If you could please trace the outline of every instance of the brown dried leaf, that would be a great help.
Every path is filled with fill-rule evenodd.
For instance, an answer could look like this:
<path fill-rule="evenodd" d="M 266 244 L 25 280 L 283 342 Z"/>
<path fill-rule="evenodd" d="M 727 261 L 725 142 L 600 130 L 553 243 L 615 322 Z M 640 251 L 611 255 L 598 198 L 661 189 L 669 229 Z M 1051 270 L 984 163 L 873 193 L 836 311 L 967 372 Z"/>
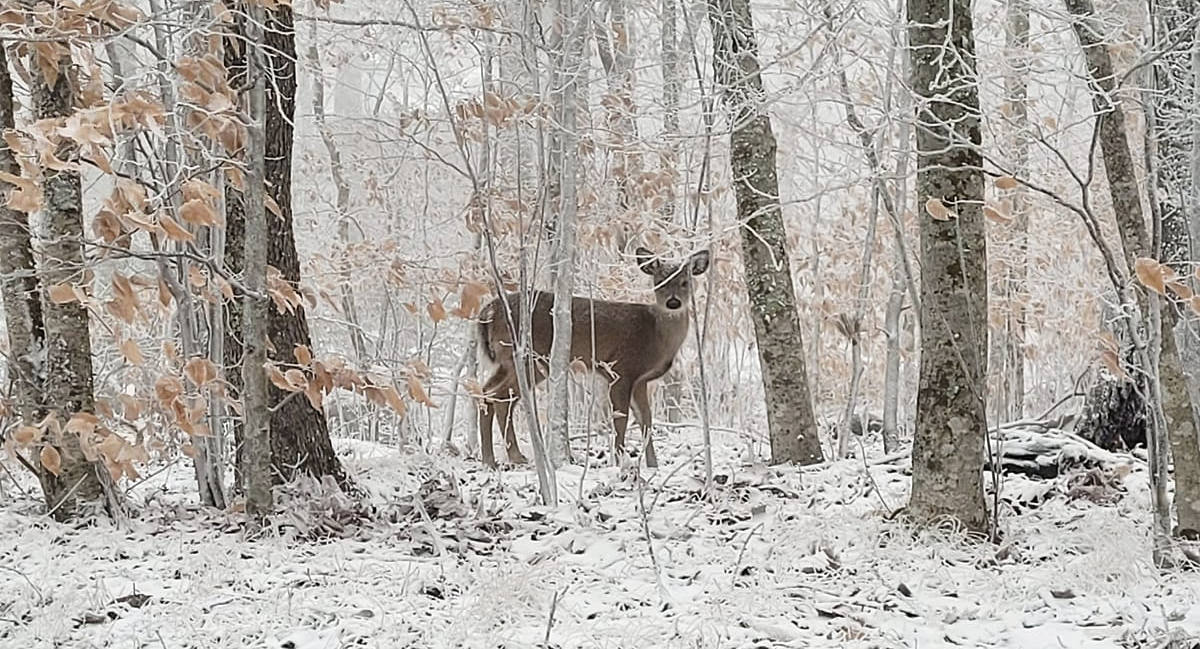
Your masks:
<path fill-rule="evenodd" d="M 293 391 L 292 387 L 282 371 L 274 363 L 268 363 L 264 366 L 268 374 L 268 377 L 272 384 L 277 388 L 284 391 Z"/>
<path fill-rule="evenodd" d="M 997 177 L 993 182 L 994 186 L 998 189 L 1005 190 L 1015 189 L 1019 184 L 1017 180 L 1010 176 Z"/>
<path fill-rule="evenodd" d="M 132 339 L 127 339 L 120 344 L 120 351 L 126 362 L 135 366 L 141 366 L 144 362 L 144 357 L 138 344 Z"/>
<path fill-rule="evenodd" d="M 1179 298 L 1183 300 L 1189 300 L 1193 297 L 1194 293 L 1190 287 L 1181 281 L 1174 280 L 1166 283 L 1166 287 Z"/>
<path fill-rule="evenodd" d="M 50 299 L 54 304 L 66 304 L 72 302 L 77 301 L 77 295 L 74 287 L 69 284 L 64 283 L 60 283 L 49 287 L 47 292 Z"/>
<path fill-rule="evenodd" d="M 1155 259 L 1142 257 L 1137 259 L 1135 263 L 1135 272 L 1139 281 L 1145 286 L 1162 295 L 1166 295 L 1164 272 L 1164 267 Z"/>
<path fill-rule="evenodd" d="M 1104 349 L 1101 353 L 1101 358 L 1104 364 L 1111 374 L 1122 380 L 1128 380 L 1128 375 L 1122 367 L 1118 356 L 1115 352 L 1109 349 Z"/>
<path fill-rule="evenodd" d="M 41 430 L 34 426 L 26 425 L 22 425 L 13 432 L 12 438 L 17 444 L 24 445 L 28 445 L 41 440 Z"/>
<path fill-rule="evenodd" d="M 410 397 L 415 401 L 429 407 L 437 407 L 430 398 L 422 384 L 416 376 L 409 376 L 407 381 Z"/>
<path fill-rule="evenodd" d="M 469 282 L 463 286 L 460 292 L 459 306 L 454 310 L 454 315 L 461 318 L 473 318 L 480 310 L 482 297 L 486 295 L 489 291 L 487 285 L 479 282 Z"/>
<path fill-rule="evenodd" d="M 323 413 L 323 402 L 324 394 L 318 381 L 309 381 L 304 390 L 305 395 L 313 409 Z"/>
<path fill-rule="evenodd" d="M 956 216 L 951 210 L 946 207 L 940 199 L 936 198 L 930 198 L 925 205 L 925 210 L 933 219 L 941 221 L 947 221 Z"/>
<path fill-rule="evenodd" d="M 299 344 L 294 347 L 293 354 L 295 358 L 300 365 L 307 366 L 311 364 L 312 360 L 312 353 L 308 346 L 301 344 Z"/>
<path fill-rule="evenodd" d="M 426 308 L 429 315 L 434 322 L 438 323 L 446 319 L 447 314 L 444 305 L 440 299 L 429 302 Z"/>
<path fill-rule="evenodd" d="M 60 476 L 61 466 L 61 456 L 56 448 L 50 445 L 44 445 L 40 453 L 40 463 L 49 472 L 56 476 Z"/>
<path fill-rule="evenodd" d="M 155 381 L 155 394 L 158 401 L 165 407 L 170 407 L 177 402 L 178 398 L 183 392 L 183 385 L 181 380 L 173 376 L 163 376 Z"/>
<path fill-rule="evenodd" d="M 264 192 L 264 196 L 263 196 L 265 208 L 278 218 L 282 219 L 283 218 L 281 209 L 275 199 L 269 194 Z"/>
<path fill-rule="evenodd" d="M 96 430 L 100 423 L 99 419 L 95 414 L 86 412 L 80 412 L 74 414 L 64 427 L 64 431 L 78 435 L 90 434 Z"/>
<path fill-rule="evenodd" d="M 207 358 L 201 357 L 193 357 L 184 365 L 184 373 L 196 387 L 202 387 L 207 385 L 216 380 L 218 375 L 218 369 L 214 362 Z"/>
<path fill-rule="evenodd" d="M 286 380 L 290 387 L 290 391 L 300 391 L 306 388 L 308 383 L 307 378 L 303 371 L 299 369 L 292 368 L 287 370 L 284 374 Z"/>
<path fill-rule="evenodd" d="M 168 340 L 163 343 L 162 348 L 164 354 L 172 364 L 178 364 L 180 361 L 180 357 L 178 347 L 174 341 Z"/>
<path fill-rule="evenodd" d="M 989 219 L 1001 224 L 1006 224 L 1011 222 L 1013 219 L 999 209 L 990 205 L 985 205 L 983 209 L 983 214 Z"/>
<path fill-rule="evenodd" d="M 193 198 L 184 203 L 180 208 L 179 214 L 181 219 L 185 222 L 197 226 L 213 226 L 218 225 L 221 221 L 217 211 L 206 201 L 199 198 Z"/>
<path fill-rule="evenodd" d="M 117 399 L 122 405 L 122 413 L 124 418 L 128 421 L 134 421 L 139 418 L 142 412 L 143 406 L 142 402 L 132 395 L 126 394 L 120 394 Z"/>
<path fill-rule="evenodd" d="M 158 224 L 163 230 L 166 236 L 173 241 L 186 242 L 194 241 L 194 235 L 168 216 L 164 214 L 159 216 L 158 220 Z"/>
<path fill-rule="evenodd" d="M 394 386 L 389 385 L 381 390 L 386 405 L 399 415 L 402 416 L 406 413 L 407 406 Z"/>

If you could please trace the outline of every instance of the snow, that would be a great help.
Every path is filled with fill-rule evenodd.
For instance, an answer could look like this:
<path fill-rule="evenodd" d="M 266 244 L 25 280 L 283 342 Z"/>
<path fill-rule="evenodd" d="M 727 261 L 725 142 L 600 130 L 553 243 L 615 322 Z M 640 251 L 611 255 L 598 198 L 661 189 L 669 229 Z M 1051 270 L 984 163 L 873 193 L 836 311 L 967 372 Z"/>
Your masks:
<path fill-rule="evenodd" d="M 968 542 L 954 529 L 915 530 L 889 513 L 907 500 L 908 479 L 903 461 L 869 466 L 852 459 L 801 470 L 744 463 L 742 453 L 715 448 L 721 486 L 711 503 L 699 498 L 703 469 L 697 460 L 675 465 L 693 453 L 701 435 L 695 429 L 671 428 L 656 441 L 664 468 L 645 474 L 642 486 L 600 462 L 559 471 L 560 508 L 538 507 L 536 479 L 530 470 L 483 471 L 476 461 L 341 439 L 334 443 L 377 511 L 372 521 L 346 527 L 343 537 L 306 539 L 289 523 L 258 539 L 245 539 L 238 514 L 205 510 L 196 505 L 190 467 L 178 463 L 130 491 L 130 517 L 76 529 L 41 517 L 34 490 L 26 497 L 6 479 L 0 509 L 0 647 L 282 647 L 328 649 L 344 647 L 1011 647 L 1015 648 L 1163 646 L 1167 638 L 1200 636 L 1200 574 L 1184 571 L 1156 571 L 1150 561 L 1146 484 L 1141 467 L 1123 477 L 1124 495 L 1111 505 L 1068 496 L 1069 475 L 1044 482 L 1011 475 L 1005 486 L 1004 540 L 998 545 Z M 280 499 L 301 522 L 324 501 L 309 495 Z M 1038 505 L 1020 504 L 1033 492 Z"/>

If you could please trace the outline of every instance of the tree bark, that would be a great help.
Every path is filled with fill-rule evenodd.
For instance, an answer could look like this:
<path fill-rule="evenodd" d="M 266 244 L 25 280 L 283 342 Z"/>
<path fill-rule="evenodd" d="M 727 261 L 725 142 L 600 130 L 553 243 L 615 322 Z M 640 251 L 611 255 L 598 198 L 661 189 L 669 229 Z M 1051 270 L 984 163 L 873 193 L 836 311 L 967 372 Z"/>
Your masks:
<path fill-rule="evenodd" d="M 910 81 L 917 97 L 918 200 L 927 206 L 920 217 L 921 277 L 921 360 L 913 454 L 913 485 L 909 508 L 915 519 L 934 522 L 948 517 L 972 532 L 983 533 L 989 529 L 981 478 L 986 431 L 987 301 L 986 234 L 981 206 L 984 197 L 978 88 L 976 77 L 973 27 L 970 0 L 908 0 Z M 929 201 L 937 201 L 952 213 L 946 219 Z"/>
<path fill-rule="evenodd" d="M 6 329 L 8 337 L 8 377 L 13 389 L 14 410 L 24 425 L 36 425 L 45 415 L 42 387 L 45 380 L 44 367 L 41 360 L 45 346 L 45 336 L 29 219 L 26 213 L 0 205 L 0 299 L 3 303 Z M 15 129 L 15 122 L 12 81 L 8 66 L 6 47 L 0 42 L 0 131 Z M 12 150 L 6 145 L 0 145 L 0 171 L 19 177 L 21 172 Z M 8 194 L 14 185 L 0 179 L 0 195 Z M 46 493 L 49 506 L 54 506 Z"/>
<path fill-rule="evenodd" d="M 299 292 L 300 266 L 294 238 L 291 187 L 292 176 L 293 124 L 297 84 L 293 9 L 287 5 L 281 5 L 276 9 L 268 11 L 262 42 L 266 53 L 265 64 L 270 81 L 266 89 L 265 146 L 265 183 L 280 213 L 268 210 L 268 264 L 279 270 L 283 278 Z M 276 404 L 271 419 L 271 447 L 274 472 L 283 480 L 289 480 L 297 473 L 315 476 L 332 476 L 343 487 L 349 487 L 348 478 L 334 452 L 324 414 L 311 406 L 306 398 L 292 398 L 271 384 L 269 403 Z M 303 305 L 297 305 L 294 314 L 271 308 L 268 320 L 268 336 L 273 350 L 269 350 L 271 360 L 281 363 L 295 364 L 294 351 L 298 345 L 312 346 Z"/>
<path fill-rule="evenodd" d="M 44 205 L 42 211 L 46 234 L 41 267 L 42 309 L 46 346 L 45 380 L 42 391 L 47 411 L 64 423 L 77 412 L 94 413 L 93 373 L 88 312 L 79 302 L 57 304 L 50 298 L 49 288 L 59 284 L 82 283 L 83 255 L 82 187 L 79 171 L 73 169 L 45 170 L 43 181 Z M 40 477 L 47 503 L 57 520 L 66 520 L 81 512 L 81 505 L 101 500 L 103 489 L 97 467 L 84 456 L 78 435 L 64 432 L 54 443 L 61 458 L 61 468 L 57 476 L 45 470 Z M 68 54 L 59 60 L 59 73 L 52 84 L 42 75 L 40 66 L 34 66 L 33 95 L 35 115 L 39 120 L 71 116 L 74 106 L 73 62 Z M 54 154 L 60 161 L 78 160 L 78 152 L 73 143 L 63 138 Z"/>
<path fill-rule="evenodd" d="M 1028 248 L 1029 214 L 1025 189 L 1017 186 L 1011 193 L 1013 223 L 1009 243 L 1014 260 L 1007 268 L 1003 291 L 1006 304 L 1005 334 L 1002 351 L 1006 373 L 1003 380 L 1006 409 L 1002 418 L 1010 421 L 1022 419 L 1024 415 L 1025 393 L 1025 354 L 1027 319 L 1026 298 L 1028 290 Z M 1007 28 L 1006 39 L 1007 59 L 1010 65 L 1005 78 L 1005 91 L 1007 104 L 1011 109 L 1013 166 L 1020 177 L 1028 174 L 1030 139 L 1028 133 L 1028 84 L 1030 73 L 1030 0 L 1009 0 L 1006 9 Z"/>
<path fill-rule="evenodd" d="M 569 418 L 570 346 L 572 334 L 571 306 L 574 286 L 578 201 L 578 83 L 586 35 L 585 26 L 590 22 L 591 14 L 584 5 L 576 0 L 559 0 L 557 4 L 559 16 L 564 28 L 560 45 L 559 67 L 560 91 L 555 94 L 559 105 L 555 106 L 561 130 L 554 141 L 559 148 L 556 158 L 560 161 L 558 187 L 557 224 L 550 263 L 555 297 L 553 313 L 553 337 L 549 361 L 549 379 L 550 385 L 548 453 L 551 465 L 558 466 L 571 460 Z"/>
<path fill-rule="evenodd" d="M 741 235 L 747 289 L 764 384 L 773 463 L 793 462 L 812 464 L 823 460 L 809 389 L 802 340 L 802 324 L 798 315 L 786 242 L 786 233 L 780 205 L 776 164 L 776 142 L 765 106 L 752 16 L 748 0 L 708 0 L 708 13 L 713 37 L 714 79 L 721 90 L 729 114 L 731 163 Z"/>
<path fill-rule="evenodd" d="M 1065 0 L 1065 5 L 1074 18 L 1072 25 L 1083 51 L 1098 125 L 1098 137 L 1112 204 L 1126 262 L 1121 274 L 1126 277 L 1133 277 L 1137 257 L 1153 255 L 1143 213 L 1135 169 L 1122 106 L 1116 100 L 1115 75 L 1110 54 L 1100 32 L 1091 0 Z M 1170 530 L 1165 479 L 1165 444 L 1173 437 L 1172 432 L 1181 422 L 1177 421 L 1178 407 L 1169 404 L 1177 403 L 1180 396 L 1166 393 L 1178 388 L 1173 376 L 1178 370 L 1178 354 L 1164 353 L 1176 349 L 1172 331 L 1165 324 L 1166 318 L 1159 318 L 1161 342 L 1157 372 L 1150 357 L 1150 346 L 1137 343 L 1155 322 L 1150 302 L 1145 294 L 1138 292 L 1136 298 L 1138 309 L 1137 320 L 1126 320 L 1139 362 L 1135 372 L 1149 376 L 1153 399 L 1147 404 L 1154 414 L 1161 410 L 1166 436 L 1164 440 L 1158 432 L 1157 415 L 1148 418 L 1151 422 L 1148 440 L 1155 519 L 1154 557 L 1157 564 L 1163 560 L 1166 536 Z M 1120 295 L 1123 286 L 1114 286 Z"/>
<path fill-rule="evenodd" d="M 245 356 L 241 370 L 243 387 L 242 398 L 244 417 L 244 485 L 246 496 L 246 510 L 252 529 L 260 526 L 273 512 L 272 484 L 276 473 L 272 460 L 271 407 L 276 402 L 265 369 L 268 358 L 267 342 L 272 305 L 267 296 L 267 271 L 270 245 L 269 218 L 265 205 L 266 147 L 267 103 L 265 54 L 261 46 L 246 54 L 247 71 L 252 71 L 253 84 L 248 94 L 249 126 L 245 159 L 246 175 L 243 251 L 244 275 L 247 286 L 258 294 L 243 296 L 244 336 Z M 245 29 L 249 44 L 264 42 L 261 26 L 266 10 L 257 5 L 247 4 L 249 13 Z"/>
<path fill-rule="evenodd" d="M 244 324 L 242 299 L 226 301 L 223 333 L 223 369 L 231 401 L 242 399 L 243 386 Z M 230 182 L 226 182 L 224 188 L 225 230 L 225 255 L 222 261 L 227 273 L 234 276 L 241 275 L 245 269 L 245 208 L 243 192 Z M 246 85 L 248 80 L 245 39 L 246 29 L 244 16 L 245 4 L 235 1 L 230 7 L 234 20 L 223 40 L 223 58 L 231 88 L 237 93 L 240 105 L 245 106 Z M 240 416 L 231 418 L 235 448 L 234 453 L 235 490 L 244 491 L 244 421 Z"/>
<path fill-rule="evenodd" d="M 1182 277 L 1188 277 L 1194 258 L 1189 227 L 1197 212 L 1193 174 L 1198 143 L 1194 140 L 1193 123 L 1197 111 L 1196 96 L 1197 91 L 1193 58 L 1197 43 L 1195 28 L 1191 23 L 1200 6 L 1195 0 L 1157 0 L 1153 5 L 1158 47 L 1162 49 L 1154 67 L 1155 80 L 1153 133 L 1156 153 L 1154 168 L 1156 179 L 1155 194 L 1162 237 L 1158 260 L 1171 265 Z M 1197 438 L 1196 413 L 1191 402 L 1181 349 L 1177 344 L 1196 330 L 1187 323 L 1181 324 L 1174 305 L 1166 303 L 1162 315 L 1162 356 L 1159 369 L 1175 473 L 1176 535 L 1200 538 L 1200 443 Z"/>

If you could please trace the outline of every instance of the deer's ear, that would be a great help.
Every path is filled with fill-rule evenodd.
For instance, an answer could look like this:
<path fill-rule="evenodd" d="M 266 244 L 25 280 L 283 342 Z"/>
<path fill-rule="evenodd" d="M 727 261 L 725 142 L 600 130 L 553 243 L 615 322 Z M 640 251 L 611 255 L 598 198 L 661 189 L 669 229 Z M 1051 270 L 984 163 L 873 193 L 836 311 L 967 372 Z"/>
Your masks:
<path fill-rule="evenodd" d="M 689 262 L 692 275 L 700 275 L 706 272 L 709 266 L 710 260 L 710 252 L 707 250 L 702 250 L 692 255 Z"/>
<path fill-rule="evenodd" d="M 639 267 L 644 273 L 652 275 L 658 268 L 659 263 L 652 252 L 643 247 L 638 247 L 635 252 L 637 262 Z"/>

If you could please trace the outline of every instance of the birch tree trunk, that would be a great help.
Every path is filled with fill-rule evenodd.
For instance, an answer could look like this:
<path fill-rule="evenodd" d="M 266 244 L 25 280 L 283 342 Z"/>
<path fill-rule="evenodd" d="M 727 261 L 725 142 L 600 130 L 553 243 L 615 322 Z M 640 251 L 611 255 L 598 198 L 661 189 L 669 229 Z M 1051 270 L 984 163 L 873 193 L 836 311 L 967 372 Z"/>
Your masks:
<path fill-rule="evenodd" d="M 1195 0 L 1156 0 L 1153 6 L 1157 37 L 1156 47 L 1163 48 L 1154 66 L 1155 92 L 1153 131 L 1156 154 L 1154 169 L 1156 180 L 1155 193 L 1162 234 L 1161 248 L 1157 257 L 1160 262 L 1171 264 L 1182 278 L 1188 276 L 1195 256 L 1191 246 L 1189 221 L 1196 218 L 1197 208 L 1192 173 L 1198 144 L 1193 137 L 1193 122 L 1200 107 L 1195 102 L 1197 91 L 1193 67 L 1193 56 L 1197 43 L 1193 19 L 1200 7 Z M 1183 345 L 1197 330 L 1179 317 L 1175 305 L 1164 304 L 1162 319 L 1163 358 L 1160 362 L 1160 378 L 1163 383 L 1164 410 L 1167 414 L 1175 477 L 1176 534 L 1193 538 L 1200 537 L 1200 443 L 1197 438 L 1196 420 L 1183 367 Z"/>
<path fill-rule="evenodd" d="M 267 350 L 271 302 L 267 296 L 266 278 L 269 255 L 270 230 L 265 204 L 267 97 L 266 84 L 267 68 L 263 51 L 257 44 L 264 42 L 263 29 L 265 10 L 258 3 L 247 3 L 248 17 L 244 26 L 247 43 L 243 54 L 248 76 L 253 82 L 248 94 L 250 120 L 246 156 L 246 189 L 243 207 L 244 228 L 242 257 L 246 285 L 257 294 L 244 296 L 242 309 L 245 356 L 242 363 L 243 447 L 242 452 L 247 515 L 253 528 L 271 515 L 273 508 L 272 485 L 275 479 L 272 458 L 271 408 L 274 401 L 265 369 L 268 358 Z"/>
<path fill-rule="evenodd" d="M 823 460 L 809 389 L 802 340 L 802 324 L 798 314 L 786 244 L 786 234 L 780 204 L 776 166 L 776 140 L 764 104 L 764 90 L 759 72 L 758 53 L 749 0 L 708 0 L 708 15 L 712 32 L 715 83 L 721 88 L 729 117 L 732 173 L 740 224 L 746 283 L 763 379 L 773 463 L 793 462 L 812 464 Z"/>
<path fill-rule="evenodd" d="M 910 81 L 917 98 L 917 198 L 926 208 L 920 216 L 921 280 L 921 341 L 920 376 L 913 450 L 913 483 L 909 509 L 915 519 L 933 522 L 947 518 L 978 534 L 989 531 L 982 484 L 983 446 L 986 436 L 987 300 L 986 241 L 982 204 L 984 197 L 979 102 L 970 0 L 908 0 Z"/>

